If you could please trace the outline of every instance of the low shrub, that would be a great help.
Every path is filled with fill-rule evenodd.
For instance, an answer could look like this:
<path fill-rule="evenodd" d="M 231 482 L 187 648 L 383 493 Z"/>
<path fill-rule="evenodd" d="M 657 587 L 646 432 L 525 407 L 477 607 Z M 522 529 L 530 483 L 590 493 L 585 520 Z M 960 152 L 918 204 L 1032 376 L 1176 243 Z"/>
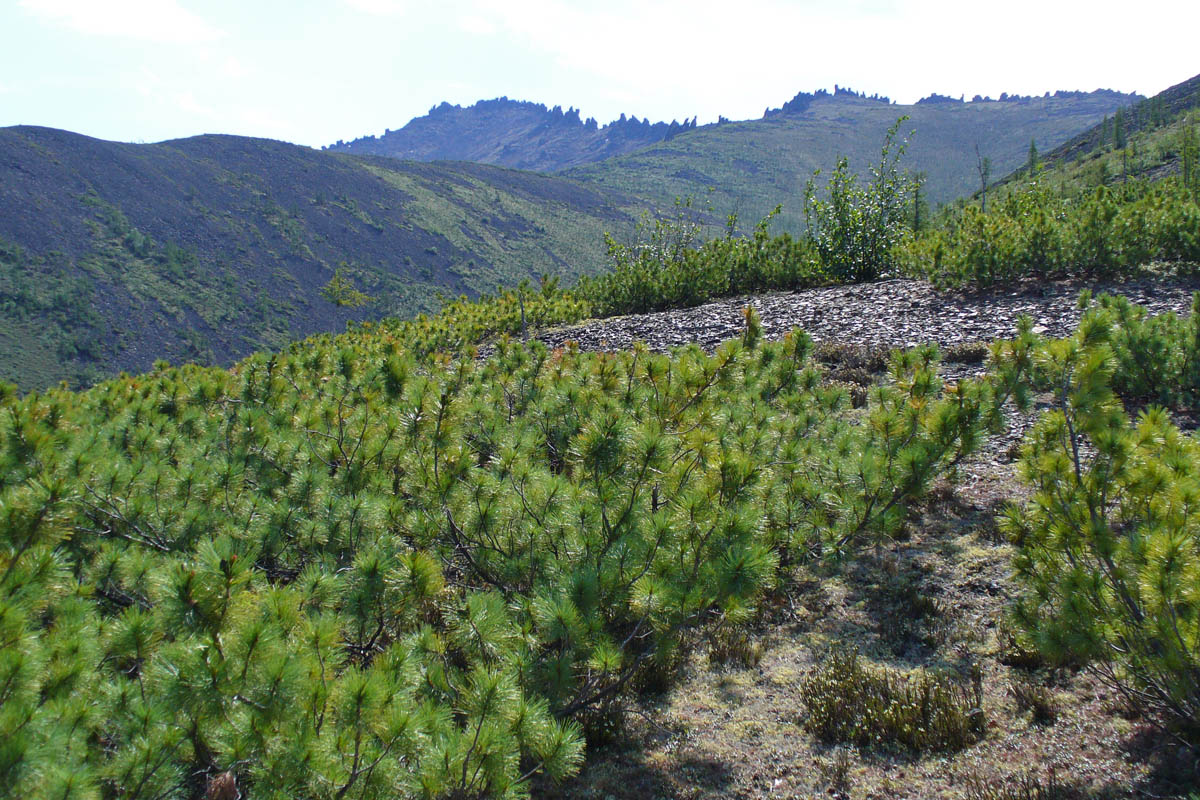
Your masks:
<path fill-rule="evenodd" d="M 581 279 L 574 292 L 600 316 L 648 312 L 699 305 L 715 298 L 754 292 L 805 288 L 826 282 L 816 253 L 808 239 L 794 239 L 789 235 L 770 236 L 769 225 L 775 213 L 762 220 L 750 236 L 735 235 L 733 218 L 726 235 L 699 243 L 703 227 L 684 200 L 675 216 L 643 221 L 633 244 L 619 243 L 609 235 L 606 239 L 613 269 L 599 277 Z"/>
<path fill-rule="evenodd" d="M 1016 622 L 1050 664 L 1078 658 L 1128 697 L 1157 716 L 1184 741 L 1200 742 L 1200 547 L 1200 441 L 1179 431 L 1162 409 L 1151 407 L 1132 422 L 1112 389 L 1117 380 L 1133 380 L 1116 355 L 1129 333 L 1114 323 L 1113 307 L 1091 307 L 1070 339 L 1044 343 L 1036 350 L 1037 384 L 1054 392 L 1053 406 L 1030 432 L 1022 449 L 1019 472 L 1035 491 L 1028 503 L 1009 506 L 998 522 L 1018 549 L 1014 567 L 1022 589 L 1013 614 Z"/>
<path fill-rule="evenodd" d="M 858 282 L 875 280 L 895 273 L 895 248 L 908 234 L 910 225 L 909 200 L 919 185 L 899 169 L 899 161 L 907 146 L 907 139 L 896 140 L 899 128 L 909 118 L 905 116 L 897 120 L 886 133 L 879 164 L 869 169 L 869 179 L 862 184 L 845 157 L 839 159 L 829 178 L 824 196 L 818 193 L 815 177 L 807 184 L 805 202 L 807 236 L 827 276 L 836 282 Z"/>
<path fill-rule="evenodd" d="M 1048 665 L 1046 658 L 1035 645 L 1027 641 L 1027 637 L 1023 631 L 1015 628 L 1009 620 L 1003 618 L 997 628 L 997 635 L 998 645 L 997 660 L 1003 665 L 1031 670 L 1041 668 Z"/>
<path fill-rule="evenodd" d="M 943 602 L 930 594 L 922 584 L 919 573 L 905 572 L 887 578 L 880 587 L 880 632 L 882 640 L 890 645 L 899 653 L 908 646 L 915 643 L 934 648 L 944 643 L 952 628 L 954 611 Z"/>
<path fill-rule="evenodd" d="M 1052 692 L 1044 686 L 1028 680 L 1016 679 L 1009 684 L 1009 693 L 1013 698 L 1020 713 L 1030 712 L 1035 723 L 1044 725 L 1053 723 L 1057 720 L 1058 710 L 1058 704 Z"/>
<path fill-rule="evenodd" d="M 449 357 L 439 351 L 458 332 L 471 337 L 497 318 L 465 305 L 462 325 L 361 326 L 341 337 L 315 337 L 280 354 L 252 356 L 231 370 L 160 365 L 155 373 L 105 382 L 82 394 L 59 390 L 22 397 L 0 386 L 0 678 L 0 783 L 14 796 L 154 798 L 213 794 L 311 798 L 528 797 L 532 777 L 549 782 L 577 772 L 586 745 L 615 735 L 634 692 L 663 690 L 710 631 L 730 655 L 753 659 L 754 644 L 737 636 L 788 564 L 813 558 L 843 559 L 896 532 L 915 503 L 975 446 L 997 396 L 985 382 L 940 383 L 934 349 L 894 358 L 891 382 L 872 388 L 867 410 L 847 419 L 845 392 L 826 385 L 802 331 L 765 343 L 752 313 L 745 334 L 708 355 L 695 346 L 672 352 L 586 353 L 500 339 L 491 358 Z M 533 314 L 539 299 L 521 295 L 502 302 L 507 326 Z M 562 308 L 548 290 L 545 311 Z"/>
<path fill-rule="evenodd" d="M 840 342 L 822 342 L 814 346 L 814 358 L 821 363 L 838 368 L 859 369 L 869 373 L 884 373 L 888 366 L 891 349 L 877 345 L 858 345 Z"/>
<path fill-rule="evenodd" d="M 954 363 L 975 365 L 986 362 L 989 354 L 988 344 L 981 342 L 963 342 L 946 347 L 943 354 L 943 360 L 949 363 Z"/>
<path fill-rule="evenodd" d="M 968 683 L 918 670 L 907 673 L 864 665 L 855 650 L 835 650 L 801 685 L 801 695 L 808 712 L 804 727 L 823 740 L 861 746 L 897 746 L 918 752 L 962 749 L 983 735 L 986 720 L 982 705 L 982 675 L 976 666 Z"/>
<path fill-rule="evenodd" d="M 1193 295 L 1192 313 L 1181 318 L 1172 312 L 1150 317 L 1145 308 L 1132 304 L 1126 297 L 1102 295 L 1094 302 L 1096 307 L 1107 311 L 1112 324 L 1110 344 L 1115 362 L 1112 387 L 1123 397 L 1160 403 L 1171 406 L 1195 404 L 1200 395 L 1200 293 Z M 1085 292 L 1079 300 L 1084 307 L 1091 305 L 1091 295 Z"/>
<path fill-rule="evenodd" d="M 969 776 L 963 780 L 967 800 L 1073 800 L 1084 797 L 1078 791 L 1059 783 L 1052 768 L 1044 781 L 1032 774 L 1025 774 L 1015 779 L 1006 780 L 994 778 L 987 779 L 977 776 Z"/>
<path fill-rule="evenodd" d="M 986 213 L 971 205 L 949 215 L 938 228 L 898 241 L 893 255 L 901 273 L 927 278 L 942 287 L 998 285 L 1023 278 L 1110 277 L 1132 274 L 1150 261 L 1191 264 L 1200 261 L 1200 208 L 1195 194 L 1172 178 L 1151 183 L 1134 182 L 1115 189 L 1101 187 L 1091 194 L 1076 198 L 1059 196 L 1036 184 L 1007 197 Z"/>

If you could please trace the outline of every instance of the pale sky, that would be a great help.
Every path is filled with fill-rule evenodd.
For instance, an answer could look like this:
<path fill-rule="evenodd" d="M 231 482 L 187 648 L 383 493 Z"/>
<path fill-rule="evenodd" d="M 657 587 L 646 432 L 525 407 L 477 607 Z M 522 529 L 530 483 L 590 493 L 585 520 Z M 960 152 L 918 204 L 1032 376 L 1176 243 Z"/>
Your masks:
<path fill-rule="evenodd" d="M 951 96 L 1108 88 L 1150 95 L 1199 73 L 1200 2 L 1193 0 L 978 2 L 974 0 L 545 0 L 441 0 L 0 0 L 0 126 L 34 123 L 120 141 L 155 141 L 211 132 L 261 136 L 316 146 L 402 126 L 442 101 L 462 104 L 502 96 L 576 108 L 604 124 L 623 113 L 653 120 L 755 118 L 797 94 L 838 84 L 908 103 L 933 92 Z"/>

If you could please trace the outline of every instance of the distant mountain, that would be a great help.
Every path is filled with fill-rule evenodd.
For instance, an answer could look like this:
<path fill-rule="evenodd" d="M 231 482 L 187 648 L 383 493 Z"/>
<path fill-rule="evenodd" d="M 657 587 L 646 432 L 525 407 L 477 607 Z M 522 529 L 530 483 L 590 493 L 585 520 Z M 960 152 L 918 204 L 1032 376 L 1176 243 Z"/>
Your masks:
<path fill-rule="evenodd" d="M 398 130 L 333 145 L 330 150 L 425 161 L 440 159 L 464 160 L 567 175 L 584 182 L 640 196 L 662 207 L 680 196 L 711 204 L 719 216 L 736 210 L 745 224 L 753 224 L 780 202 L 785 206 L 777 228 L 796 231 L 803 227 L 802 199 L 805 185 L 816 168 L 827 172 L 841 155 L 849 156 L 852 169 L 861 173 L 877 161 L 885 130 L 903 114 L 910 117 L 903 131 L 916 130 L 903 166 L 925 174 L 927 198 L 931 203 L 947 202 L 977 189 L 976 150 L 991 160 L 993 175 L 1001 175 L 1025 162 L 1031 139 L 1046 151 L 1141 97 L 1107 90 L 1024 96 L 1002 94 L 999 99 L 977 96 L 968 101 L 934 94 L 911 105 L 898 105 L 885 98 L 838 86 L 832 91 L 801 92 L 778 108 L 768 108 L 761 119 L 734 123 L 722 117 L 718 123 L 697 127 L 691 122 L 665 124 L 624 118 L 602 127 L 594 119 L 582 120 L 577 110 L 498 98 L 463 107 L 444 103 Z"/>
<path fill-rule="evenodd" d="M 204 136 L 149 145 L 118 144 L 44 127 L 0 128 L 0 378 L 30 389 L 63 380 L 86 381 L 121 370 L 145 370 L 157 359 L 229 362 L 257 349 L 276 348 L 309 334 L 343 328 L 347 319 L 412 314 L 438 307 L 436 293 L 477 295 L 542 273 L 569 278 L 601 269 L 605 261 L 603 232 L 628 230 L 643 207 L 630 197 L 562 178 L 475 164 L 428 164 L 327 153 L 280 142 L 229 136 Z M 377 302 L 363 310 L 348 313 L 319 294 L 338 267 Z"/>
<path fill-rule="evenodd" d="M 694 122 L 666 124 L 624 119 L 602 127 L 574 111 L 500 99 L 465 108 L 444 105 L 399 131 L 335 147 L 355 152 L 325 152 L 279 142 L 230 136 L 204 136 L 149 145 L 115 144 L 53 129 L 26 127 L 0 129 L 0 377 L 30 389 L 63 380 L 82 383 L 119 370 L 144 370 L 156 359 L 229 362 L 252 351 L 343 327 L 348 319 L 412 314 L 438 306 L 437 295 L 478 294 L 542 273 L 572 278 L 604 268 L 604 231 L 623 236 L 642 212 L 686 195 L 752 225 L 779 202 L 785 209 L 777 229 L 801 228 L 803 187 L 815 168 L 827 170 L 844 154 L 860 172 L 876 162 L 883 133 L 902 113 L 912 116 L 903 128 L 916 130 L 905 165 L 926 174 L 929 201 L 946 201 L 976 189 L 975 148 L 991 159 L 997 176 L 1024 163 L 1031 138 L 1045 152 L 1140 98 L 1113 92 L 1065 93 L 1042 97 L 962 100 L 933 96 L 910 107 L 838 87 L 832 92 L 802 93 L 758 120 L 694 127 Z M 320 291 L 338 269 L 376 302 L 353 313 L 326 300 Z M 488 161 L 559 174 L 522 171 L 470 161 Z M 449 157 L 460 161 L 423 163 L 419 160 Z"/>
<path fill-rule="evenodd" d="M 992 175 L 1000 176 L 1026 162 L 1031 139 L 1047 151 L 1141 97 L 1112 91 L 1064 92 L 1038 97 L 977 98 L 967 101 L 933 95 L 913 105 L 897 105 L 882 97 L 863 95 L 840 87 L 834 92 L 801 93 L 780 108 L 766 110 L 763 119 L 703 126 L 629 154 L 567 170 L 561 173 L 593 185 L 642 196 L 660 205 L 685 195 L 710 204 L 721 215 L 736 210 L 744 224 L 755 223 L 779 203 L 784 210 L 775 227 L 780 230 L 801 230 L 804 224 L 803 199 L 806 183 L 818 168 L 826 175 L 842 154 L 849 158 L 851 168 L 861 174 L 879 161 L 879 150 L 887 128 L 903 115 L 909 116 L 901 132 L 915 131 L 901 166 L 925 174 L 927 199 L 933 204 L 947 202 L 978 189 L 976 151 L 992 160 Z"/>
<path fill-rule="evenodd" d="M 384 156 L 422 161 L 447 160 L 471 161 L 528 170 L 551 172 L 620 155 L 669 138 L 695 127 L 695 121 L 652 123 L 623 115 L 617 120 L 601 127 L 593 117 L 582 121 L 579 110 L 554 107 L 503 98 L 483 100 L 465 108 L 445 103 L 430 109 L 428 115 L 412 120 L 401 129 L 334 144 L 324 149 L 355 154 Z"/>

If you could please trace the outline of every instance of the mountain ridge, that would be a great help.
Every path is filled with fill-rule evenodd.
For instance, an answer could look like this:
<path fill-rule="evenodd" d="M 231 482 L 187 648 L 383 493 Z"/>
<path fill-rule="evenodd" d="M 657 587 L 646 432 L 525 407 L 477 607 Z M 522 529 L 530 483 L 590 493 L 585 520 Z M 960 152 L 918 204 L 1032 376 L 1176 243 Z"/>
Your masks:
<path fill-rule="evenodd" d="M 1027 106 L 1037 103 L 1100 102 L 1114 109 L 1140 96 L 1101 88 L 1090 92 L 1061 90 L 1036 97 L 1002 93 L 998 99 L 976 95 L 971 99 L 947 97 L 933 93 L 909 105 L 896 104 L 889 97 L 857 91 L 835 84 L 834 90 L 801 91 L 778 108 L 767 107 L 760 119 L 732 120 L 721 115 L 716 122 L 699 126 L 695 117 L 690 120 L 654 123 L 625 115 L 601 127 L 593 117 L 582 119 L 579 109 L 501 97 L 479 101 L 467 106 L 443 102 L 397 129 L 387 129 L 382 135 L 365 135 L 349 141 L 340 140 L 321 149 L 330 151 L 422 161 L 465 160 L 543 172 L 567 172 L 636 153 L 693 131 L 707 131 L 728 124 L 750 124 L 805 114 L 815 103 L 864 101 L 910 114 L 913 109 L 967 107 L 977 104 L 1005 103 Z"/>
<path fill-rule="evenodd" d="M 1159 177 L 1184 171 L 1182 152 L 1187 141 L 1194 150 L 1198 146 L 1194 116 L 1200 108 L 1200 75 L 1196 75 L 1153 96 L 1120 108 L 1117 114 L 1077 134 L 1054 148 L 1039 155 L 1039 180 L 1049 179 L 1073 184 L 1088 183 L 1097 184 L 1134 177 Z M 1004 176 L 997 185 L 1011 184 L 1029 176 L 1027 168 L 1023 167 Z M 1125 140 L 1128 147 L 1118 146 L 1118 139 Z M 1189 114 L 1193 117 L 1190 121 L 1183 117 Z"/>
<path fill-rule="evenodd" d="M 754 224 L 780 203 L 784 208 L 774 223 L 777 229 L 798 232 L 804 229 L 804 198 L 807 184 L 817 170 L 827 173 L 840 157 L 847 156 L 851 170 L 864 177 L 869 167 L 878 164 L 885 133 L 902 115 L 910 118 L 901 126 L 901 136 L 915 131 L 900 167 L 925 176 L 923 194 L 930 204 L 947 203 L 978 188 L 975 147 L 993 163 L 994 174 L 1004 174 L 1025 162 L 1031 139 L 1046 149 L 1089 127 L 1137 96 L 1104 90 L 1088 93 L 1062 93 L 1048 97 L 926 103 L 899 105 L 846 90 L 840 94 L 797 95 L 792 111 L 767 111 L 763 119 L 704 126 L 622 156 L 565 170 L 562 174 L 588 183 L 644 197 L 661 205 L 680 197 L 702 198 L 720 212 L 736 211 L 743 223 Z"/>
<path fill-rule="evenodd" d="M 346 142 L 339 141 L 322 149 L 338 152 L 425 161 L 448 160 L 473 161 L 542 172 L 556 172 L 565 168 L 614 156 L 666 139 L 695 127 L 695 120 L 652 123 L 622 114 L 619 119 L 600 127 L 595 118 L 582 119 L 577 109 L 513 100 L 506 97 L 482 100 L 464 108 L 444 102 L 397 130 L 388 130 L 381 136 L 368 135 Z M 537 141 L 538 148 L 529 147 L 531 141 Z"/>
<path fill-rule="evenodd" d="M 693 127 L 626 119 L 595 131 L 649 133 L 660 139 L 619 156 L 553 174 L 471 162 L 417 161 L 308 148 L 280 141 L 213 134 L 148 144 L 125 144 L 32 125 L 0 129 L 0 378 L 35 388 L 65 379 L 82 384 L 117 370 L 143 370 L 159 358 L 223 363 L 355 320 L 435 310 L 439 295 L 479 295 L 539 274 L 571 280 L 607 265 L 603 234 L 625 235 L 643 211 L 669 207 L 676 197 L 691 196 L 751 224 L 780 202 L 786 205 L 777 227 L 800 228 L 804 183 L 816 168 L 828 169 L 844 154 L 858 171 L 876 161 L 883 130 L 908 111 L 918 132 L 907 166 L 928 171 L 927 196 L 934 202 L 971 189 L 972 144 L 981 141 L 1000 171 L 1024 160 L 1030 137 L 1051 130 L 1072 134 L 1113 105 L 1114 93 L 902 106 L 837 86 L 833 92 L 802 93 L 760 120 Z M 553 130 L 587 130 L 577 111 L 501 99 L 484 106 L 520 112 Z M 377 301 L 365 311 L 338 308 L 321 296 L 321 288 L 338 271 Z M 434 117 L 451 121 L 470 110 L 443 105 Z M 994 127 L 1004 135 L 999 145 L 982 138 Z M 930 139 L 934 162 L 922 161 L 921 148 Z M 937 128 L 929 119 L 972 123 Z M 528 159 L 545 157 L 535 146 Z M 1028 123 L 1030 112 L 1046 118 Z"/>

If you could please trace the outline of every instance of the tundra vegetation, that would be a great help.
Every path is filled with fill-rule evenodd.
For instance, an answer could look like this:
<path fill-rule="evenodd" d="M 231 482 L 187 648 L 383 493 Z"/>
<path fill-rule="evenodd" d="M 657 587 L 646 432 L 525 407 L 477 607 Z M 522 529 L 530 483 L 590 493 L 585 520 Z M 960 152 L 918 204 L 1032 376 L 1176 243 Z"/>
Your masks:
<path fill-rule="evenodd" d="M 1025 322 L 1011 341 L 993 344 L 986 378 L 944 383 L 933 345 L 892 354 L 886 376 L 858 404 L 825 377 L 802 330 L 768 343 L 749 308 L 743 334 L 708 355 L 697 348 L 598 354 L 514 340 L 524 326 L 699 302 L 709 297 L 918 271 L 951 286 L 1035 276 L 1109 274 L 1149 261 L 1196 262 L 1196 191 L 1173 180 L 1066 200 L 1037 189 L 959 213 L 917 236 L 902 227 L 912 207 L 889 137 L 878 172 L 862 185 L 840 163 L 825 194 L 813 189 L 809 236 L 727 235 L 698 245 L 690 217 L 649 225 L 642 243 L 611 246 L 615 271 L 568 291 L 549 281 L 447 306 L 437 315 L 356 327 L 248 358 L 229 370 L 159 363 L 151 373 L 108 380 L 86 391 L 4 392 L 0 400 L 0 780 L 13 796 L 72 798 L 254 797 L 431 798 L 518 797 L 579 770 L 587 745 L 618 733 L 629 698 L 669 687 L 684 656 L 701 641 L 730 640 L 801 563 L 835 570 L 892 541 L 911 509 L 1001 425 L 1004 409 L 1048 390 L 1055 399 L 1021 450 L 1021 472 L 1034 494 L 1003 512 L 1023 592 L 1013 608 L 1014 640 L 1038 660 L 1089 665 L 1182 741 L 1200 745 L 1200 562 L 1197 558 L 1197 444 L 1155 406 L 1132 422 L 1120 398 L 1189 404 L 1200 387 L 1196 317 L 1152 319 L 1118 298 L 1100 298 L 1069 340 L 1042 341 Z M 838 650 L 803 686 L 809 730 L 830 741 L 921 752 L 966 747 L 987 731 L 977 674 L 967 680 L 880 671 Z M 495 343 L 488 359 L 475 357 L 483 339 Z"/>

